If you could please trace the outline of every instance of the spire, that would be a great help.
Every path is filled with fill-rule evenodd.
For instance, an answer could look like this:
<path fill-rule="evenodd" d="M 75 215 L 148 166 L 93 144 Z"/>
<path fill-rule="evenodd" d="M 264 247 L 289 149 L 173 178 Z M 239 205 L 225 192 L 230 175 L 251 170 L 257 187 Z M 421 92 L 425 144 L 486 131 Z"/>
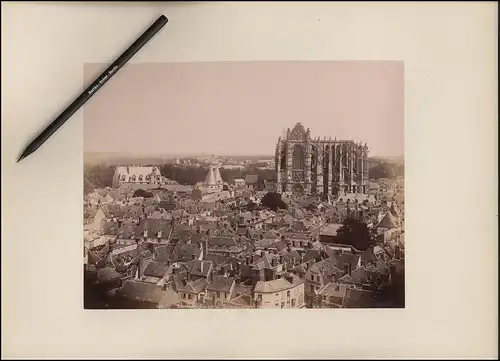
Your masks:
<path fill-rule="evenodd" d="M 219 169 L 218 165 L 215 169 L 215 180 L 217 184 L 222 184 L 223 182 Z"/>
<path fill-rule="evenodd" d="M 205 180 L 205 184 L 208 185 L 216 185 L 216 180 L 212 165 L 211 167 L 210 165 L 208 173 Z"/>

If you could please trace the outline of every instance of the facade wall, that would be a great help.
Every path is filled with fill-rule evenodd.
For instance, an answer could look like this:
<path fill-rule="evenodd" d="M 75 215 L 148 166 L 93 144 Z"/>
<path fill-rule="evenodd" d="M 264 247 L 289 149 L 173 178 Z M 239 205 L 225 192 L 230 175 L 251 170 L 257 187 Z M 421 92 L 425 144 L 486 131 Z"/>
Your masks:
<path fill-rule="evenodd" d="M 304 307 L 304 285 L 303 283 L 292 288 L 286 290 L 282 290 L 271 293 L 261 293 L 255 292 L 254 296 L 254 300 L 258 302 L 259 308 L 273 309 L 290 308 L 300 308 Z"/>

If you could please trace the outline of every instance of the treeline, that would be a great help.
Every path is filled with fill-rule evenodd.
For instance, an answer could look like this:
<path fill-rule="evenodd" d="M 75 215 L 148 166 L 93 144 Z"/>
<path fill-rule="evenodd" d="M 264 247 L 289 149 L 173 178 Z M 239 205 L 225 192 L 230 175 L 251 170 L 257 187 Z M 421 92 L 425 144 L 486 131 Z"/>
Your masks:
<path fill-rule="evenodd" d="M 201 167 L 196 167 L 180 166 L 172 164 L 165 164 L 160 167 L 161 174 L 169 179 L 174 180 L 184 185 L 193 185 L 199 182 L 203 182 L 205 179 L 209 168 Z M 255 166 L 250 166 L 244 169 L 228 169 L 220 168 L 221 178 L 227 183 L 232 184 L 234 180 L 240 178 L 245 179 L 247 174 L 258 175 L 258 181 L 263 183 L 266 180 L 276 180 L 276 175 L 274 169 L 260 169 Z"/>
<path fill-rule="evenodd" d="M 84 193 L 87 194 L 91 192 L 97 188 L 104 188 L 112 185 L 113 178 L 115 167 L 113 166 L 98 164 L 89 166 L 87 164 L 84 169 Z"/>
<path fill-rule="evenodd" d="M 162 175 L 183 185 L 194 185 L 205 180 L 209 168 L 201 167 L 190 167 L 171 164 L 165 164 L 159 167 Z M 86 195 L 97 188 L 104 188 L 112 185 L 115 166 L 109 165 L 98 164 L 96 165 L 86 165 L 84 169 L 84 191 Z M 270 169 L 260 169 L 255 166 L 250 166 L 245 169 L 220 169 L 221 176 L 224 181 L 232 184 L 234 179 L 241 178 L 245 179 L 247 174 L 254 174 L 258 176 L 258 180 L 262 185 L 265 180 L 275 180 L 276 176 L 274 170 Z"/>
<path fill-rule="evenodd" d="M 400 163 L 379 160 L 370 168 L 368 172 L 369 174 L 369 178 L 375 180 L 383 178 L 395 178 L 400 176 L 404 176 L 404 164 Z"/>
<path fill-rule="evenodd" d="M 192 185 L 205 180 L 209 168 L 204 167 L 182 166 L 173 164 L 165 164 L 160 166 L 160 170 L 162 175 L 183 185 Z M 111 165 L 95 164 L 97 165 L 86 165 L 84 171 L 84 190 L 85 194 L 91 192 L 96 188 L 103 188 L 112 185 L 115 166 Z M 256 165 L 251 165 L 243 169 L 228 169 L 220 168 L 220 172 L 223 180 L 231 185 L 235 179 L 240 178 L 245 179 L 246 175 L 250 174 L 258 176 L 258 182 L 262 186 L 265 180 L 276 180 L 276 175 L 274 169 L 261 169 Z M 369 178 L 374 180 L 382 178 L 394 178 L 404 175 L 404 164 L 379 160 L 377 160 L 369 170 Z"/>

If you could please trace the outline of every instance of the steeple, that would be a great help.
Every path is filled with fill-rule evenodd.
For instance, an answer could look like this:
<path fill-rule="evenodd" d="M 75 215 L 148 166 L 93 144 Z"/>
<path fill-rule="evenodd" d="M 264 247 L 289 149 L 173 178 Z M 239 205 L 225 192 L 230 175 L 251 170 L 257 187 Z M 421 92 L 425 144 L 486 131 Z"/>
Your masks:
<path fill-rule="evenodd" d="M 208 173 L 205 179 L 205 184 L 208 185 L 212 185 L 212 186 L 216 185 L 216 179 L 212 165 L 211 167 L 210 165 Z"/>
<path fill-rule="evenodd" d="M 219 169 L 219 168 L 217 165 L 215 168 L 214 174 L 215 172 L 215 180 L 216 184 L 222 184 L 223 182 Z"/>

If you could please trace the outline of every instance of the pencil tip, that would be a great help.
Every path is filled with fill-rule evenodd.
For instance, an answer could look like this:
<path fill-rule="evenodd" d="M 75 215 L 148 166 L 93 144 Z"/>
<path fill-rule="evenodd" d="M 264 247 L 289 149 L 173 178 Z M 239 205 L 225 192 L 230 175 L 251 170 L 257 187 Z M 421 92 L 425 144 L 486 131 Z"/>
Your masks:
<path fill-rule="evenodd" d="M 17 162 L 18 163 L 26 157 L 25 153 L 24 155 L 23 153 L 19 158 Z"/>

